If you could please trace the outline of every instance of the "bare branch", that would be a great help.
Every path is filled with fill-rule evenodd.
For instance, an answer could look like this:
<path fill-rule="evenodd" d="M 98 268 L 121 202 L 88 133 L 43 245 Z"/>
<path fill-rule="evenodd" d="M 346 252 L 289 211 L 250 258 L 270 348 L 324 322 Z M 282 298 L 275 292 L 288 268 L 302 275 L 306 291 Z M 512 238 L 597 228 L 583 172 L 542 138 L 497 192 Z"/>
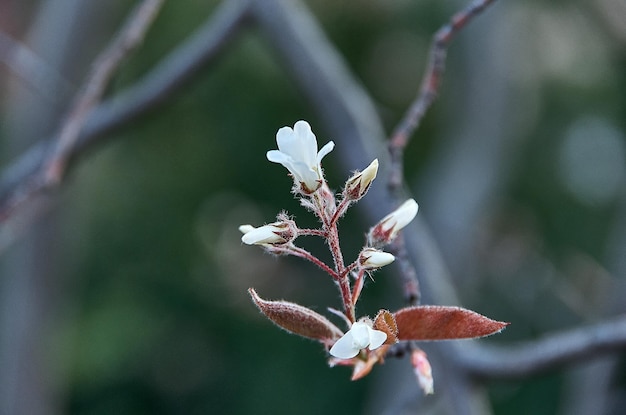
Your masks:
<path fill-rule="evenodd" d="M 495 346 L 483 345 L 479 348 L 473 348 L 467 353 L 458 356 L 461 366 L 471 375 L 478 378 L 491 379 L 511 379 L 527 377 L 569 364 L 588 360 L 611 352 L 622 351 L 626 350 L 626 318 L 622 317 L 615 320 L 599 323 L 595 325 L 573 329 L 565 332 L 550 335 L 542 339 L 517 346 Z"/>
<path fill-rule="evenodd" d="M 419 126 L 422 119 L 436 98 L 441 82 L 445 68 L 447 50 L 454 36 L 474 17 L 491 4 L 494 0 L 477 0 L 464 9 L 454 15 L 449 22 L 439 29 L 434 36 L 431 47 L 429 63 L 423 78 L 419 93 L 392 134 L 388 145 L 391 158 L 391 170 L 388 183 L 389 189 L 397 204 L 402 202 L 400 193 L 404 184 L 403 167 L 404 150 L 409 142 L 411 136 Z M 421 297 L 420 286 L 417 271 L 409 259 L 403 238 L 398 238 L 389 249 L 394 255 L 401 272 L 405 300 L 411 305 L 419 304 Z"/>
<path fill-rule="evenodd" d="M 409 259 L 404 237 L 401 233 L 393 242 L 389 250 L 395 256 L 397 265 L 400 269 L 400 273 L 403 283 L 404 298 L 406 303 L 411 306 L 418 305 L 421 300 L 421 291 L 417 271 Z"/>
<path fill-rule="evenodd" d="M 412 135 L 418 127 L 425 114 L 436 98 L 444 72 L 448 47 L 454 36 L 474 17 L 491 4 L 494 0 L 476 0 L 467 7 L 454 15 L 446 24 L 437 31 L 433 38 L 428 66 L 424 75 L 418 95 L 405 114 L 403 118 L 393 132 L 388 145 L 391 158 L 391 170 L 388 183 L 389 189 L 397 204 L 401 203 L 400 192 L 404 184 L 404 151 Z M 419 304 L 421 295 L 417 271 L 408 257 L 403 238 L 398 238 L 392 245 L 390 250 L 396 258 L 396 262 L 400 268 L 403 281 L 404 296 L 407 302 L 411 305 Z"/>
<path fill-rule="evenodd" d="M 0 32 L 0 61 L 27 85 L 43 97 L 52 103 L 56 103 L 60 102 L 62 97 L 67 96 L 74 90 L 73 85 L 46 62 L 25 45 L 7 35 L 7 34 Z"/>
<path fill-rule="evenodd" d="M 67 161 L 83 153 L 107 134 L 157 107 L 192 80 L 199 70 L 213 61 L 237 32 L 244 21 L 248 11 L 248 1 L 225 1 L 213 14 L 206 23 L 186 41 L 172 52 L 141 80 L 113 98 L 103 102 L 88 112 L 76 139 L 62 151 Z M 3 171 L 0 188 L 0 223 L 6 222 L 16 210 L 16 206 L 21 206 L 26 201 L 41 193 L 47 188 L 41 177 L 42 172 L 41 165 L 46 156 L 49 143 L 42 141 L 33 147 Z M 14 239 L 13 232 L 9 230 L 10 235 L 0 235 L 0 240 Z M 38 215 L 23 219 L 32 223 Z M 26 228 L 28 224 L 20 223 L 20 229 Z M 7 245 L 6 241 L 0 245 L 0 250 Z M 0 233 L 5 233 L 5 227 L 1 227 Z"/>
<path fill-rule="evenodd" d="M 449 44 L 456 34 L 461 30 L 476 16 L 495 0 L 474 0 L 469 6 L 452 16 L 448 23 L 438 30 L 434 36 L 431 47 L 429 62 L 419 92 L 417 96 L 392 134 L 389 145 L 392 161 L 392 172 L 389 185 L 392 192 L 398 191 L 403 183 L 403 157 L 404 151 L 412 135 L 418 127 L 425 114 L 436 98 L 444 71 Z"/>
<path fill-rule="evenodd" d="M 57 140 L 48 157 L 43 174 L 43 185 L 47 186 L 59 184 L 65 171 L 69 155 L 68 151 L 74 144 L 89 112 L 100 100 L 110 79 L 126 56 L 142 42 L 148 29 L 156 17 L 163 4 L 164 0 L 143 0 L 131 13 L 124 25 L 105 49 L 98 56 L 93 63 L 91 71 L 76 98 L 71 110 L 62 126 Z"/>
<path fill-rule="evenodd" d="M 135 10 L 128 19 L 121 31 L 117 34 L 112 42 L 96 60 L 91 74 L 77 97 L 76 102 L 66 121 L 62 126 L 54 147 L 46 156 L 47 160 L 42 167 L 20 180 L 14 189 L 1 200 L 0 207 L 0 222 L 4 221 L 12 215 L 17 209 L 47 188 L 59 182 L 72 148 L 89 111 L 97 102 L 104 90 L 109 79 L 123 58 L 131 48 L 139 43 L 148 27 L 153 20 L 163 0 L 145 0 Z M 31 216 L 31 220 L 36 217 Z"/>

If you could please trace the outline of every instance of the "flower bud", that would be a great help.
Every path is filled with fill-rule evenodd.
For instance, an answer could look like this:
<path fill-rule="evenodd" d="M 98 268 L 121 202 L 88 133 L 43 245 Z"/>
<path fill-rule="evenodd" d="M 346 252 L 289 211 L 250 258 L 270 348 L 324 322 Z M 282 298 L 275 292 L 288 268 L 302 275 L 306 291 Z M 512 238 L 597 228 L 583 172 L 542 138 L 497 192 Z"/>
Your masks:
<path fill-rule="evenodd" d="M 240 225 L 239 230 L 244 234 L 241 241 L 249 245 L 277 245 L 284 244 L 291 241 L 296 237 L 296 233 L 289 222 L 276 222 L 271 224 L 266 225 L 256 228 L 250 225 Z"/>
<path fill-rule="evenodd" d="M 379 246 L 387 244 L 397 237 L 398 232 L 412 221 L 418 212 L 418 205 L 414 199 L 410 199 L 405 202 L 393 212 L 385 217 L 380 222 L 370 229 L 368 236 L 368 240 L 372 246 Z"/>
<path fill-rule="evenodd" d="M 376 178 L 378 167 L 378 160 L 375 158 L 365 170 L 356 173 L 350 178 L 347 181 L 344 188 L 344 198 L 352 201 L 356 201 L 362 198 L 367 192 L 372 182 Z"/>
<path fill-rule="evenodd" d="M 361 252 L 359 256 L 359 262 L 362 267 L 366 269 L 374 269 L 382 267 L 391 263 L 396 259 L 392 254 L 379 250 L 372 248 L 364 248 Z"/>
<path fill-rule="evenodd" d="M 419 385 L 423 391 L 425 395 L 432 394 L 434 393 L 433 384 L 433 380 L 431 368 L 430 364 L 428 360 L 425 352 L 420 349 L 414 349 L 411 354 L 411 363 L 414 369 L 415 374 Z"/>

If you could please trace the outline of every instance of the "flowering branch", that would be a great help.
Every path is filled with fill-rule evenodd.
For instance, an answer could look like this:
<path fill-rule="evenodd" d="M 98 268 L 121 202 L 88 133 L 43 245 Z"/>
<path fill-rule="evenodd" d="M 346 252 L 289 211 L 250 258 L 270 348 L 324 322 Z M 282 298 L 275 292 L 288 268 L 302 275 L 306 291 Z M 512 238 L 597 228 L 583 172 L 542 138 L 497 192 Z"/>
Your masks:
<path fill-rule="evenodd" d="M 356 306 L 364 285 L 365 275 L 393 262 L 396 257 L 380 249 L 398 238 L 400 231 L 414 219 L 418 211 L 418 205 L 413 199 L 409 199 L 371 228 L 367 234 L 366 243 L 356 260 L 345 266 L 339 238 L 338 221 L 352 203 L 359 201 L 366 195 L 377 173 L 379 161 L 375 160 L 362 172 L 356 172 L 346 181 L 338 202 L 328 186 L 321 165 L 322 158 L 334 149 L 334 142 L 329 142 L 318 151 L 317 140 L 307 121 L 297 121 L 293 128 L 283 126 L 276 135 L 278 150 L 267 151 L 266 157 L 269 161 L 282 164 L 288 171 L 293 181 L 291 191 L 301 204 L 317 216 L 321 223 L 321 229 L 306 229 L 303 233 L 285 212 L 278 213 L 276 222 L 256 228 L 250 225 L 239 226 L 243 243 L 262 246 L 268 253 L 297 256 L 313 263 L 328 273 L 338 286 L 343 304 L 343 313 L 337 312 L 349 325 L 347 332 L 336 338 L 328 333 L 336 333 L 335 327 L 321 316 L 305 307 L 293 303 L 262 300 L 253 289 L 249 290 L 253 301 L 264 315 L 281 327 L 295 334 L 318 340 L 325 346 L 331 356 L 330 365 L 353 365 L 352 379 L 358 379 L 369 373 L 375 363 L 382 362 L 387 350 L 397 341 L 436 340 L 480 337 L 500 332 L 507 324 L 487 318 L 471 311 L 455 307 L 422 306 L 405 308 L 393 313 L 382 309 L 374 321 L 365 316 L 356 320 Z M 334 260 L 334 270 L 312 254 L 294 244 L 297 238 L 303 234 L 323 237 Z M 432 393 L 432 378 L 428 361 L 424 353 L 415 349 L 411 361 L 426 393 Z"/>
<path fill-rule="evenodd" d="M 253 3 L 252 16 L 258 24 L 283 63 L 287 72 L 313 107 L 329 132 L 340 138 L 342 143 L 338 148 L 343 165 L 355 169 L 365 160 L 378 157 L 382 165 L 389 166 L 384 146 L 385 134 L 374 104 L 369 95 L 355 79 L 339 54 L 305 4 L 296 1 L 264 0 Z M 413 259 L 418 258 L 418 268 L 426 283 L 427 294 L 434 292 L 438 301 L 457 302 L 453 295 L 449 296 L 449 277 L 426 227 L 419 234 L 415 233 L 413 225 L 412 234 L 416 235 L 407 241 L 407 248 Z M 447 401 L 459 409 L 476 399 L 477 390 L 458 377 L 458 372 L 453 365 L 444 365 L 439 368 L 438 377 L 441 383 L 440 391 Z M 360 204 L 361 214 L 373 221 L 387 214 L 392 199 L 384 187 L 373 187 Z M 450 362 L 449 357 L 442 352 L 453 348 L 454 344 L 433 348 L 434 359 Z M 383 169 L 382 180 L 387 181 L 389 170 Z M 445 394 L 453 388 L 455 393 Z"/>

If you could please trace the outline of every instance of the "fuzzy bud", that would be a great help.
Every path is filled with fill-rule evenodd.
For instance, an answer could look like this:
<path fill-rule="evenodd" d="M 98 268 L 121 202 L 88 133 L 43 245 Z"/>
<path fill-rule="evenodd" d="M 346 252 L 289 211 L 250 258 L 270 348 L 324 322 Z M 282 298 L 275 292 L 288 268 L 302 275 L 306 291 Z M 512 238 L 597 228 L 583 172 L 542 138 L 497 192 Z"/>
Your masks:
<path fill-rule="evenodd" d="M 391 263 L 396 259 L 392 254 L 379 250 L 372 248 L 364 248 L 361 252 L 359 256 L 359 262 L 362 267 L 366 269 L 376 269 L 382 267 Z"/>
<path fill-rule="evenodd" d="M 250 225 L 240 225 L 239 230 L 245 234 L 241 237 L 243 242 L 249 245 L 281 245 L 292 241 L 297 235 L 297 231 L 294 224 L 290 223 L 290 221 L 282 221 L 266 225 L 256 228 Z"/>
<path fill-rule="evenodd" d="M 420 349 L 414 349 L 411 354 L 411 365 L 412 365 L 419 385 L 423 391 L 425 395 L 433 394 L 434 393 L 432 372 L 430 364 L 428 360 L 425 352 Z"/>
<path fill-rule="evenodd" d="M 374 246 L 380 246 L 388 244 L 395 239 L 399 231 L 411 222 L 415 217 L 418 211 L 418 205 L 414 199 L 409 199 L 394 211 L 385 217 L 377 224 L 371 228 L 368 237 L 369 243 Z"/>
<path fill-rule="evenodd" d="M 347 181 L 344 188 L 344 199 L 352 201 L 357 201 L 363 197 L 367 192 L 372 182 L 376 177 L 378 169 L 378 161 L 376 158 L 368 167 L 361 172 L 357 172 L 350 178 Z"/>

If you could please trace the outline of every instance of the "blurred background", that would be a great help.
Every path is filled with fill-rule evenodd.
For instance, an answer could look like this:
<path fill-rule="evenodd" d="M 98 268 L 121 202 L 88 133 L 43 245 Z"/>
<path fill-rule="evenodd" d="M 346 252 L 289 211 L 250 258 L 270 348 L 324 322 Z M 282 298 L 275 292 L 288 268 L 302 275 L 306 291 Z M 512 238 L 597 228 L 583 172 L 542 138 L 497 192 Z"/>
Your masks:
<path fill-rule="evenodd" d="M 341 147 L 342 137 L 333 137 L 289 76 L 264 33 L 252 24 L 242 28 L 216 61 L 202 68 L 193 81 L 155 110 L 112 132 L 74 165 L 52 208 L 31 226 L 19 227 L 2 245 L 0 261 L 0 414 L 236 414 L 405 413 L 421 393 L 406 360 L 390 360 L 359 382 L 350 382 L 348 368 L 327 368 L 325 352 L 316 343 L 286 334 L 261 316 L 247 296 L 247 287 L 254 287 L 263 298 L 292 300 L 322 313 L 341 304 L 331 279 L 312 265 L 293 258 L 275 258 L 241 243 L 237 225 L 271 223 L 278 212 L 286 209 L 302 227 L 316 224 L 291 196 L 286 169 L 266 161 L 265 151 L 275 148 L 275 131 L 302 118 L 310 122 L 321 146 L 331 139 Z M 406 151 L 406 179 L 438 243 L 460 297 L 461 305 L 512 325 L 504 333 L 483 341 L 511 344 L 625 312 L 626 270 L 626 7 L 621 0 L 554 1 L 498 2 L 464 29 L 452 45 L 440 95 Z M 6 167 L 32 145 L 56 131 L 91 63 L 122 23 L 134 2 L 73 0 L 0 0 L 0 30 L 40 57 L 33 73 L 12 70 L 5 41 L 0 43 L 3 65 L 0 70 L 0 159 Z M 306 4 L 357 80 L 370 95 L 389 134 L 417 93 L 433 33 L 465 3 L 460 1 L 310 0 Z M 626 405 L 624 355 L 609 357 L 524 380 L 486 382 L 491 414 L 617 414 Z M 112 96 L 132 85 L 208 20 L 218 6 L 218 1 L 167 1 L 142 45 L 119 69 L 106 94 Z M 396 275 L 390 270 L 378 273 L 365 289 L 358 314 L 402 307 L 402 294 Z M 363 243 L 363 234 L 371 224 L 354 208 L 340 224 L 345 256 L 352 259 Z M 351 171 L 333 151 L 323 162 L 330 185 L 340 189 Z M 325 259 L 324 246 L 313 238 L 302 243 Z M 381 393 L 394 380 L 403 380 L 402 392 Z"/>

